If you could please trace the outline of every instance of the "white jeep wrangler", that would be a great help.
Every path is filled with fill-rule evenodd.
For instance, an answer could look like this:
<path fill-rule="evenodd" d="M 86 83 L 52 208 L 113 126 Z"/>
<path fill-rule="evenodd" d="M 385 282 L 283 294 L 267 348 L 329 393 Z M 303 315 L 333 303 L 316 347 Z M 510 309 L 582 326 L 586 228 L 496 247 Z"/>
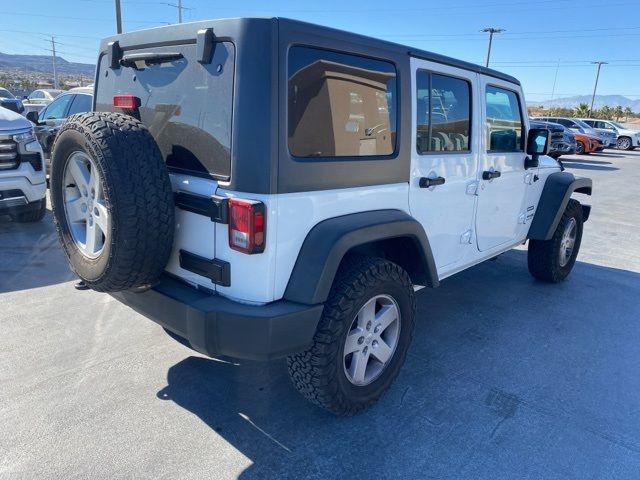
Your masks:
<path fill-rule="evenodd" d="M 62 244 L 74 271 L 94 290 L 106 292 L 164 327 L 173 337 L 206 355 L 265 360 L 286 356 L 293 385 L 309 400 L 339 415 L 355 414 L 375 402 L 394 381 L 409 349 L 415 320 L 415 291 L 418 286 L 437 287 L 442 279 L 529 241 L 528 267 L 535 278 L 552 282 L 562 281 L 574 266 L 589 208 L 570 198 L 574 192 L 591 194 L 591 180 L 575 178 L 547 156 L 548 131 L 529 129 L 520 82 L 508 75 L 424 51 L 296 21 L 274 18 L 216 20 L 158 28 L 115 36 L 102 41 L 95 83 L 95 112 L 75 115 L 63 126 L 54 144 L 51 182 L 53 207 Z"/>
<path fill-rule="evenodd" d="M 0 107 L 0 216 L 9 215 L 15 222 L 35 222 L 41 220 L 46 212 L 46 181 L 43 166 L 43 152 L 34 134 L 33 125 L 24 117 L 8 109 Z"/>

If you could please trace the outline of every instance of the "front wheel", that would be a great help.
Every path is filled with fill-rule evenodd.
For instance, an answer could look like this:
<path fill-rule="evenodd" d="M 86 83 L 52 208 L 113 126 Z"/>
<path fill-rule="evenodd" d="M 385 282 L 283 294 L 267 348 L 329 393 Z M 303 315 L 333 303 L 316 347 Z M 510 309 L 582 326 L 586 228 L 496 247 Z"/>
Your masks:
<path fill-rule="evenodd" d="M 558 225 L 551 239 L 545 241 L 537 240 L 530 240 L 528 248 L 528 268 L 534 278 L 547 282 L 556 283 L 564 280 L 570 273 L 575 263 L 581 243 L 583 228 L 582 206 L 578 201 L 571 199 L 568 204 Z"/>
<path fill-rule="evenodd" d="M 580 141 L 579 140 L 576 144 L 576 154 L 580 155 L 584 154 L 585 150 L 585 144 Z"/>
<path fill-rule="evenodd" d="M 361 412 L 380 398 L 395 380 L 404 361 L 413 335 L 415 312 L 415 297 L 411 281 L 407 273 L 397 265 L 381 258 L 357 257 L 348 260 L 339 273 L 332 288 L 311 347 L 307 351 L 287 357 L 288 370 L 294 386 L 302 395 L 313 403 L 338 415 L 351 415 Z"/>
<path fill-rule="evenodd" d="M 632 142 L 630 138 L 628 137 L 620 137 L 617 139 L 617 143 L 616 145 L 618 149 L 624 150 L 628 150 L 632 149 Z"/>

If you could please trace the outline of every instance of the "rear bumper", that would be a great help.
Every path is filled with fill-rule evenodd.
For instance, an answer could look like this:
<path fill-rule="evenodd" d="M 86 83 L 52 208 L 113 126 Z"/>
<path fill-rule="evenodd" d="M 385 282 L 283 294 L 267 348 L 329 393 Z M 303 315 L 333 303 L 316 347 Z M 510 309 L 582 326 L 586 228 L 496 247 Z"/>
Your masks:
<path fill-rule="evenodd" d="M 165 275 L 159 284 L 152 289 L 139 293 L 128 291 L 110 293 L 113 297 L 186 340 L 194 350 L 209 356 L 227 356 L 241 359 L 268 360 L 303 351 L 311 345 L 324 305 L 304 305 L 283 300 L 259 306 L 242 304 L 218 295 L 205 293 Z"/>

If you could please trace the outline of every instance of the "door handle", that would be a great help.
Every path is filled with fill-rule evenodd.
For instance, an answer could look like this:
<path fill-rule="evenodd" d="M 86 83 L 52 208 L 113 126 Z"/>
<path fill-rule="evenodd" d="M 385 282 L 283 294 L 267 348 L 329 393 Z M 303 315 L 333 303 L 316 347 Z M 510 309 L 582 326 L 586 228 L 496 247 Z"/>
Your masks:
<path fill-rule="evenodd" d="M 501 172 L 499 171 L 484 171 L 482 175 L 483 180 L 490 180 L 501 177 Z"/>
<path fill-rule="evenodd" d="M 440 176 L 438 177 L 433 178 L 425 177 L 421 177 L 419 181 L 419 187 L 422 188 L 427 188 L 444 184 L 446 180 L 442 177 Z"/>

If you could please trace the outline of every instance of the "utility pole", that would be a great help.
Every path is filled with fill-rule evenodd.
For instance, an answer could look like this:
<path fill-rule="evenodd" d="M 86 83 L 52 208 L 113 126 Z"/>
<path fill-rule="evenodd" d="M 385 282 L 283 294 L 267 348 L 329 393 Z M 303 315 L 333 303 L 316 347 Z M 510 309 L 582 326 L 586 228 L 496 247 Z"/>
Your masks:
<path fill-rule="evenodd" d="M 177 9 L 178 17 L 178 23 L 182 23 L 182 14 L 183 10 L 192 10 L 192 8 L 184 7 L 182 5 L 182 0 L 177 0 L 177 4 L 171 3 L 166 3 L 164 4 L 173 7 Z"/>
<path fill-rule="evenodd" d="M 597 71 L 594 88 L 589 112 L 589 116 L 591 117 L 593 109 L 598 82 L 599 79 L 600 69 L 603 64 L 608 64 L 608 62 L 602 61 L 593 61 L 592 64 L 596 64 L 597 66 Z"/>
<path fill-rule="evenodd" d="M 53 58 L 52 56 L 53 66 L 54 88 L 58 90 L 57 64 L 56 66 L 56 54 L 55 45 L 56 43 L 54 38 L 52 35 L 51 39 L 52 49 Z"/>
<path fill-rule="evenodd" d="M 115 5 L 116 27 L 116 33 L 121 35 L 122 31 L 121 10 L 121 4 L 120 0 L 115 0 Z"/>
<path fill-rule="evenodd" d="M 494 34 L 497 33 L 501 33 L 505 31 L 505 29 L 499 28 L 489 27 L 481 30 L 481 32 L 485 33 L 489 33 L 489 39 L 487 55 L 486 60 L 486 65 L 484 66 L 488 67 L 489 65 L 490 57 L 492 46 L 492 39 Z"/>

